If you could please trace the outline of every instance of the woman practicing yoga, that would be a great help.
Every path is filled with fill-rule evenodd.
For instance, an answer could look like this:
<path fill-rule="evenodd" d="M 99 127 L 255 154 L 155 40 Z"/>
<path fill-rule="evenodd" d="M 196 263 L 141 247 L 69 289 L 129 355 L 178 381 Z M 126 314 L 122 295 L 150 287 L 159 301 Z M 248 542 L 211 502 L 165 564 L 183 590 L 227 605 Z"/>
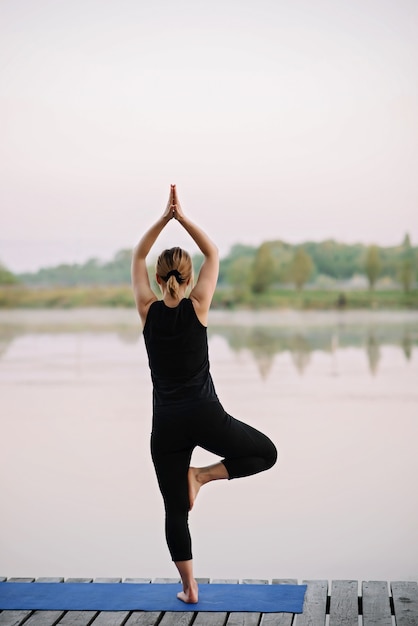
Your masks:
<path fill-rule="evenodd" d="M 244 477 L 269 469 L 276 462 L 277 452 L 273 443 L 264 434 L 232 417 L 225 412 L 217 397 L 209 369 L 207 334 L 208 313 L 217 282 L 219 263 L 217 248 L 203 231 L 185 216 L 178 200 L 176 189 L 172 184 L 167 205 L 161 218 L 147 231 L 134 249 L 132 263 L 132 282 L 136 303 L 141 319 L 153 385 L 153 418 L 151 440 L 151 453 L 160 489 L 164 500 L 166 519 L 165 526 L 167 543 L 173 560 L 181 576 L 183 591 L 177 595 L 183 602 L 194 603 L 198 602 L 198 586 L 194 577 L 188 517 L 201 486 L 213 480 Z M 162 251 L 156 266 L 156 279 L 162 293 L 161 301 L 151 288 L 146 263 L 147 256 L 161 232 L 173 218 L 186 230 L 203 254 L 204 260 L 194 287 L 191 257 L 187 252 L 177 247 Z M 190 467 L 192 452 L 198 446 L 224 458 L 219 462 L 206 467 Z M 186 297 L 187 287 L 191 287 L 190 295 Z"/>

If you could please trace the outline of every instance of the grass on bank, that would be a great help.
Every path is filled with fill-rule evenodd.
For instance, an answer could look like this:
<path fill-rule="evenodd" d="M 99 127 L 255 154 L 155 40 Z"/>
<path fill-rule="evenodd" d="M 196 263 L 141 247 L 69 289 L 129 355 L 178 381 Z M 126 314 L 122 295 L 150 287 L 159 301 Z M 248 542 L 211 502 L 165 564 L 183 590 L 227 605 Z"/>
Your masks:
<path fill-rule="evenodd" d="M 82 307 L 86 308 L 103 307 L 130 307 L 134 306 L 132 291 L 129 286 L 89 287 L 71 287 L 31 289 L 20 286 L 0 288 L 0 309 L 15 308 L 61 308 L 65 309 Z"/>
<path fill-rule="evenodd" d="M 262 309 L 275 308 L 305 310 L 360 309 L 418 309 L 418 289 L 407 293 L 395 290 L 369 292 L 364 290 L 342 292 L 329 290 L 308 290 L 300 292 L 288 289 L 270 291 L 262 294 L 245 293 L 237 294 L 231 289 L 217 289 L 212 306 L 219 309 Z M 129 285 L 116 286 L 74 287 L 32 289 L 19 286 L 4 286 L 0 288 L 0 309 L 25 308 L 48 308 L 109 307 L 129 308 L 134 306 L 132 291 Z"/>

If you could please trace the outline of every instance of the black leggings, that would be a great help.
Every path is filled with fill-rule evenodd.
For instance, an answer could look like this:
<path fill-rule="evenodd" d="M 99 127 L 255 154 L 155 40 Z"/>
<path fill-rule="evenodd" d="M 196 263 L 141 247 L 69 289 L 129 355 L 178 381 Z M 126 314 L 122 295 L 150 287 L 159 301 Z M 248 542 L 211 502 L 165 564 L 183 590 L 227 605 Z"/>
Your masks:
<path fill-rule="evenodd" d="M 154 412 L 151 440 L 151 453 L 159 485 L 164 501 L 166 516 L 165 526 L 167 542 L 173 562 L 192 559 L 191 540 L 188 525 L 189 502 L 188 489 L 188 471 L 193 450 L 198 446 L 221 457 L 226 457 L 222 461 L 227 469 L 230 479 L 252 475 L 268 469 L 273 466 L 277 458 L 277 450 L 269 438 L 254 428 L 239 421 L 227 414 L 219 402 L 210 401 L 191 408 L 159 411 Z"/>

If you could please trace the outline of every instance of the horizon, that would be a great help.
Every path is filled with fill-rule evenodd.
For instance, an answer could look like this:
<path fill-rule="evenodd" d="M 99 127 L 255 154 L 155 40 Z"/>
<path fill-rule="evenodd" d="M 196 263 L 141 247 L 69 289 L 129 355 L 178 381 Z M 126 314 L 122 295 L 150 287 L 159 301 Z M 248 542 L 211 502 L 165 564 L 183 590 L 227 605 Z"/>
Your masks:
<path fill-rule="evenodd" d="M 256 244 L 238 241 L 230 245 L 228 249 L 223 252 L 219 250 L 221 261 L 229 256 L 235 246 L 248 246 L 257 249 L 262 243 L 274 243 L 279 242 L 286 245 L 297 246 L 301 246 L 312 243 L 320 245 L 328 242 L 332 242 L 344 246 L 363 246 L 366 248 L 372 245 L 376 245 L 381 249 L 392 249 L 401 246 L 405 238 L 409 234 L 407 231 L 399 242 L 392 244 L 381 244 L 376 241 L 371 242 L 353 241 L 349 242 L 340 240 L 334 237 L 318 240 L 308 239 L 297 242 L 293 242 L 282 239 L 269 239 Z M 4 267 L 17 276 L 27 274 L 35 274 L 42 270 L 53 269 L 62 265 L 70 266 L 73 265 L 82 266 L 92 260 L 96 260 L 100 265 L 104 265 L 113 261 L 120 252 L 131 250 L 129 246 L 123 246 L 111 252 L 108 256 L 90 256 L 82 258 L 79 260 L 60 260 L 52 264 L 39 266 L 34 269 L 15 271 L 11 268 L 2 262 L 2 259 L 0 255 L 0 265 Z M 154 263 L 160 251 L 152 249 L 149 255 L 149 264 Z M 197 247 L 194 245 L 187 248 L 193 255 L 201 253 Z M 418 244 L 414 245 L 414 241 L 411 241 L 412 248 L 418 248 Z"/>

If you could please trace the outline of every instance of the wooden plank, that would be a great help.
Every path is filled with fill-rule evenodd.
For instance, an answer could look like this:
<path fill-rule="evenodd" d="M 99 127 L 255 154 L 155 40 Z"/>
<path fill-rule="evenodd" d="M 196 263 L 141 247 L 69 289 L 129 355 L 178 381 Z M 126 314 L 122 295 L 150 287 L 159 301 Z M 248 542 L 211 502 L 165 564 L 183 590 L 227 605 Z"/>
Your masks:
<path fill-rule="evenodd" d="M 60 619 L 64 612 L 62 611 L 43 611 L 38 610 L 33 613 L 25 623 L 24 621 L 25 626 L 55 626 Z"/>
<path fill-rule="evenodd" d="M 291 626 L 293 622 L 294 614 L 292 613 L 264 613 L 261 618 L 260 626 Z"/>
<path fill-rule="evenodd" d="M 291 626 L 293 621 L 294 613 L 264 613 L 261 619 L 260 626 Z M 273 579 L 271 584 L 297 584 L 297 580 L 293 579 Z"/>
<path fill-rule="evenodd" d="M 147 612 L 135 611 L 130 616 L 128 620 L 124 626 L 155 626 L 160 619 L 162 613 L 158 611 L 151 612 Z M 152 581 L 151 578 L 125 578 L 123 582 L 125 584 L 151 584 Z M 93 623 L 96 625 L 97 620 Z"/>
<path fill-rule="evenodd" d="M 74 578 L 69 578 L 64 581 L 67 583 L 92 583 L 94 579 L 90 578 L 80 578 L 76 577 Z"/>
<path fill-rule="evenodd" d="M 8 578 L 6 582 L 21 583 L 31 583 L 35 581 L 35 578 L 33 578 L 27 577 L 29 578 L 21 577 L 13 577 L 9 579 Z"/>
<path fill-rule="evenodd" d="M 31 614 L 31 610 L 5 610 L 0 613 L 0 626 L 20 626 L 27 618 Z"/>
<path fill-rule="evenodd" d="M 127 578 L 122 582 L 130 584 L 149 584 L 151 583 L 151 579 L 149 578 Z"/>
<path fill-rule="evenodd" d="M 328 583 L 326 580 L 317 580 L 315 581 L 303 581 L 303 584 L 307 584 L 303 613 L 296 615 L 295 626 L 324 626 L 326 618 Z"/>
<path fill-rule="evenodd" d="M 193 626 L 225 626 L 228 614 L 225 612 L 199 612 L 196 616 Z"/>
<path fill-rule="evenodd" d="M 331 590 L 330 605 L 329 626 L 358 626 L 358 581 L 339 580 L 332 581 Z"/>
<path fill-rule="evenodd" d="M 153 581 L 156 583 L 161 584 L 170 584 L 182 582 L 180 580 L 180 578 L 157 578 Z"/>
<path fill-rule="evenodd" d="M 194 618 L 195 614 L 194 612 L 166 612 L 163 616 L 158 626 L 190 626 Z"/>
<path fill-rule="evenodd" d="M 93 621 L 98 614 L 98 611 L 67 611 L 57 624 L 57 626 L 89 626 Z"/>
<path fill-rule="evenodd" d="M 392 626 L 392 620 L 388 589 L 387 583 L 382 581 L 368 581 L 362 583 L 363 626 Z"/>
<path fill-rule="evenodd" d="M 243 579 L 242 582 L 242 584 L 269 584 L 269 581 L 266 579 Z"/>
<path fill-rule="evenodd" d="M 260 614 L 258 613 L 236 612 L 232 612 L 234 613 L 230 613 L 227 621 L 225 626 L 258 626 L 260 618 Z"/>
<path fill-rule="evenodd" d="M 93 582 L 96 583 L 113 584 L 122 582 L 122 578 L 102 578 L 98 577 L 100 578 L 95 578 Z"/>
<path fill-rule="evenodd" d="M 418 584 L 415 582 L 404 582 L 396 581 L 391 583 L 391 587 L 396 621 L 397 626 L 417 626 L 418 622 Z"/>
<path fill-rule="evenodd" d="M 35 580 L 35 583 L 60 583 L 64 582 L 64 578 L 62 577 L 40 577 Z"/>
<path fill-rule="evenodd" d="M 237 579 L 226 579 L 221 578 L 217 579 L 213 579 L 212 582 L 214 584 L 239 584 L 239 580 Z"/>
<path fill-rule="evenodd" d="M 289 584 L 294 585 L 298 584 L 298 583 L 297 579 L 290 579 L 292 578 L 284 579 L 280 578 L 280 579 L 275 578 L 273 579 L 272 580 L 272 584 Z"/>
<path fill-rule="evenodd" d="M 159 621 L 161 616 L 161 612 L 141 612 L 133 612 L 124 626 L 156 626 Z"/>
<path fill-rule="evenodd" d="M 93 620 L 92 626 L 124 626 L 125 621 L 129 614 L 129 611 L 106 611 L 104 612 L 100 612 L 98 616 Z"/>

